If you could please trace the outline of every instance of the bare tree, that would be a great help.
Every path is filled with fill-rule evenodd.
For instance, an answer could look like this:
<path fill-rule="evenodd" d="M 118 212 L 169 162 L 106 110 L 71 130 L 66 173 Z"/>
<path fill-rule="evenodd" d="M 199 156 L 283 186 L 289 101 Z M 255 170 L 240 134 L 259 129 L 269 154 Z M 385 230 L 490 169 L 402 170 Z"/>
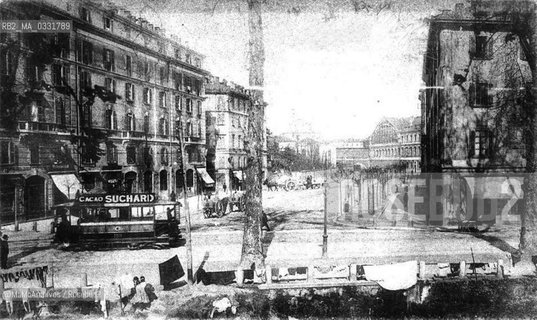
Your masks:
<path fill-rule="evenodd" d="M 262 19 L 262 0 L 248 0 L 248 16 L 250 40 L 249 49 L 250 68 L 249 73 L 249 84 L 252 89 L 251 93 L 253 102 L 249 110 L 248 134 L 245 144 L 248 156 L 247 161 L 245 182 L 246 186 L 245 199 L 245 221 L 241 259 L 238 274 L 242 276 L 242 270 L 248 269 L 254 266 L 258 275 L 262 275 L 264 271 L 264 257 L 261 239 L 262 193 L 262 172 L 264 104 L 263 97 L 264 71 L 264 51 Z M 238 282 L 242 282 L 242 278 L 238 278 Z"/>

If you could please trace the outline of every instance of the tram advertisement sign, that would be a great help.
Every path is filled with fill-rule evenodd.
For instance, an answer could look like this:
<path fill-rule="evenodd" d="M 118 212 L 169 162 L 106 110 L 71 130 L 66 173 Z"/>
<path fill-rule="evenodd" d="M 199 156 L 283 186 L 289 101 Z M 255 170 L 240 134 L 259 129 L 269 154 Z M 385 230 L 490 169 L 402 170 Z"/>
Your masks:
<path fill-rule="evenodd" d="M 151 193 L 137 193 L 135 194 L 121 194 L 117 195 L 101 194 L 95 194 L 79 195 L 76 200 L 80 203 L 153 203 L 156 199 L 155 195 Z"/>

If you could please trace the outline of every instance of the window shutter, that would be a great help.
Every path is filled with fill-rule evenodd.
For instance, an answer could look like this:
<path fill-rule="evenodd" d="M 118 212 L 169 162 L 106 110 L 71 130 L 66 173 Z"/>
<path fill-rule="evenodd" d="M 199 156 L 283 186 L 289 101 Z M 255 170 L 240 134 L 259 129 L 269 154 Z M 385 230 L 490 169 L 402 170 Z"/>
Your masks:
<path fill-rule="evenodd" d="M 474 157 L 476 154 L 475 146 L 476 140 L 476 132 L 474 131 L 470 131 L 469 140 L 469 146 L 468 150 L 469 154 L 469 157 Z"/>
<path fill-rule="evenodd" d="M 133 129 L 131 128 L 130 127 L 130 114 L 126 114 L 124 118 L 124 130 L 129 131 Z"/>
<path fill-rule="evenodd" d="M 68 86 L 69 84 L 70 86 L 71 81 L 70 80 L 70 70 L 71 66 L 69 64 L 65 64 L 67 65 L 64 65 L 64 76 Z"/>
<path fill-rule="evenodd" d="M 110 113 L 111 111 L 110 110 L 106 110 L 104 114 L 104 119 L 105 117 L 104 122 L 106 130 L 107 129 L 111 129 L 110 126 L 110 121 L 111 123 L 110 116 L 111 116 Z"/>
<path fill-rule="evenodd" d="M 486 52 L 486 57 L 487 59 L 491 59 L 493 55 L 493 46 L 494 40 L 492 35 L 487 39 Z"/>
<path fill-rule="evenodd" d="M 117 115 L 115 111 L 112 111 L 113 121 L 113 129 L 116 130 L 117 130 L 118 126 L 117 128 Z"/>
<path fill-rule="evenodd" d="M 476 84 L 472 82 L 471 81 L 469 88 L 469 105 L 473 107 L 475 103 L 476 95 Z"/>
<path fill-rule="evenodd" d="M 136 131 L 136 118 L 134 112 L 132 115 L 132 126 L 131 130 Z"/>

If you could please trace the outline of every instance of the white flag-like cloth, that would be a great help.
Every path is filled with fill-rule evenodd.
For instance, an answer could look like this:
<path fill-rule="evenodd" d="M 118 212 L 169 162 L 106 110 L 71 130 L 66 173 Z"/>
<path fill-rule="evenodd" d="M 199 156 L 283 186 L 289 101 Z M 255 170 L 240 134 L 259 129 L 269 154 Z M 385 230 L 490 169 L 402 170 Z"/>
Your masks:
<path fill-rule="evenodd" d="M 417 261 L 410 261 L 406 262 L 387 265 L 369 266 L 364 266 L 365 276 L 367 280 L 376 282 L 383 288 L 387 290 L 402 290 L 409 289 L 417 283 L 418 266 Z"/>

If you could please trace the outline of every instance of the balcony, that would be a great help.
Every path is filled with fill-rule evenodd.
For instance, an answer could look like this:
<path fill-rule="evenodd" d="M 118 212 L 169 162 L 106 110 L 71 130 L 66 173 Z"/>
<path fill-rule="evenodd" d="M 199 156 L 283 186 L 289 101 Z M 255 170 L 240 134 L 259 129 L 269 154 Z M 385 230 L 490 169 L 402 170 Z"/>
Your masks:
<path fill-rule="evenodd" d="M 145 133 L 142 131 L 121 131 L 121 137 L 126 139 L 135 138 L 143 138 L 145 137 Z"/>
<path fill-rule="evenodd" d="M 24 131 L 35 132 L 67 132 L 67 129 L 65 125 L 60 125 L 56 123 L 35 122 L 31 122 L 27 121 L 29 122 L 19 122 L 19 131 L 24 132 Z"/>

